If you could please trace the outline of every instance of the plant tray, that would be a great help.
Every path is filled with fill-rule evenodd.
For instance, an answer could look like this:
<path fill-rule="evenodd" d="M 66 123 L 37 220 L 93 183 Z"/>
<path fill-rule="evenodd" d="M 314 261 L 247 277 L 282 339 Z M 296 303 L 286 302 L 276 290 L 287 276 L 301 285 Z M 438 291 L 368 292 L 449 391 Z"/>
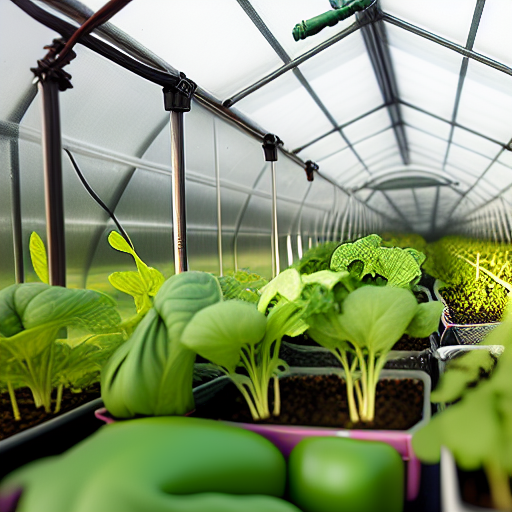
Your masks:
<path fill-rule="evenodd" d="M 441 317 L 441 321 L 445 329 L 441 336 L 440 342 L 440 346 L 467 345 L 474 345 L 479 343 L 495 328 L 499 325 L 499 322 L 493 322 L 478 324 L 456 324 L 451 319 L 448 306 L 446 302 L 440 293 L 441 282 L 437 279 L 434 284 L 434 292 L 437 299 L 444 304 L 444 309 Z"/>
<path fill-rule="evenodd" d="M 363 440 L 382 441 L 394 447 L 401 455 L 406 464 L 407 484 L 406 500 L 414 500 L 418 495 L 420 485 L 421 465 L 414 453 L 411 445 L 412 433 L 428 422 L 431 414 L 430 403 L 430 395 L 431 383 L 430 378 L 425 372 L 406 370 L 383 370 L 379 379 L 415 379 L 423 382 L 424 391 L 422 419 L 407 431 L 377 430 L 365 430 L 319 427 L 257 424 L 225 421 L 226 423 L 250 430 L 265 437 L 278 447 L 285 457 L 288 457 L 292 449 L 303 439 L 313 436 L 327 436 L 346 437 Z M 194 388 L 194 397 L 198 405 L 206 403 L 231 381 L 225 376 Z M 290 372 L 285 376 L 304 375 L 326 375 L 337 374 L 343 377 L 343 371 L 338 368 L 290 368 Z M 95 412 L 97 418 L 109 423 L 116 421 L 104 408 Z"/>
<path fill-rule="evenodd" d="M 443 447 L 441 450 L 441 496 L 442 512 L 497 512 L 496 509 L 478 507 L 464 503 L 462 500 L 459 489 L 457 471 L 455 461 L 450 451 Z"/>

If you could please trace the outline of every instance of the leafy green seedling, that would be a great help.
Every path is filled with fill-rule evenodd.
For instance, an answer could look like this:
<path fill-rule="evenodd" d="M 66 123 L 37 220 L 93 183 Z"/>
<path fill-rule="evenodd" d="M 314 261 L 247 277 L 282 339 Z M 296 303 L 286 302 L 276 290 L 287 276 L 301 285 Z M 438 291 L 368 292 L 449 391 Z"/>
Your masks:
<path fill-rule="evenodd" d="M 421 275 L 421 265 L 425 259 L 425 255 L 417 250 L 409 248 L 404 249 L 396 247 L 392 248 L 381 247 L 382 238 L 377 235 L 373 234 L 352 243 L 342 244 L 333 252 L 330 265 L 331 269 L 337 271 L 348 271 L 355 262 L 362 262 L 357 268 L 358 279 L 362 279 L 369 274 L 373 279 L 378 275 L 386 279 L 388 284 L 399 287 L 409 287 L 417 283 Z"/>
<path fill-rule="evenodd" d="M 110 245 L 118 251 L 130 254 L 134 259 L 137 267 L 137 271 L 131 271 L 115 272 L 109 275 L 108 279 L 112 286 L 122 292 L 133 296 L 137 313 L 142 317 L 152 306 L 152 302 L 151 297 L 154 297 L 166 279 L 159 271 L 152 267 L 147 266 L 140 258 L 135 251 L 121 235 L 113 230 L 109 235 L 108 240 Z"/>
<path fill-rule="evenodd" d="M 345 371 L 350 415 L 352 422 L 365 421 L 373 421 L 374 416 L 376 387 L 380 373 L 385 363 L 387 354 L 404 333 L 414 337 L 426 337 L 436 330 L 443 307 L 441 303 L 433 302 L 418 304 L 414 295 L 409 289 L 391 287 L 364 286 L 349 293 L 340 304 L 333 295 L 325 295 L 325 302 L 322 307 L 317 307 L 318 312 L 305 316 L 305 320 L 310 326 L 307 334 L 318 343 L 328 349 L 337 357 Z M 357 392 L 358 406 L 353 391 Z M 360 377 L 354 373 L 358 368 Z"/>
<path fill-rule="evenodd" d="M 460 401 L 433 417 L 429 423 L 413 436 L 413 448 L 419 458 L 426 463 L 435 463 L 439 461 L 441 445 L 447 447 L 453 454 L 459 467 L 466 470 L 484 469 L 488 480 L 494 506 L 500 510 L 512 511 L 512 495 L 508 479 L 512 476 L 512 371 L 512 351 L 509 343 L 512 338 L 512 326 L 508 320 L 493 331 L 494 342 L 501 336 L 507 347 L 500 358 L 490 379 L 482 381 L 475 387 L 469 388 L 462 386 L 463 375 L 456 369 L 457 376 L 453 379 L 449 376 L 452 370 L 448 369 L 442 379 L 458 384 L 455 393 L 444 384 L 432 395 L 433 401 L 447 401 L 462 393 L 462 397 Z"/>
<path fill-rule="evenodd" d="M 300 309 L 292 303 L 283 300 L 273 308 L 267 317 L 257 309 L 256 305 L 240 301 L 232 300 L 210 306 L 197 313 L 183 332 L 182 343 L 187 347 L 218 366 L 233 381 L 244 397 L 255 420 L 268 418 L 270 414 L 268 399 L 270 381 L 274 380 L 274 415 L 280 415 L 280 402 L 278 376 L 289 368 L 286 363 L 278 357 L 281 339 L 285 334 L 296 331 L 297 325 L 301 326 Z M 237 372 L 241 368 L 244 373 Z"/>
<path fill-rule="evenodd" d="M 120 346 L 103 368 L 101 377 L 102 397 L 107 408 L 115 417 L 128 418 L 138 414 L 147 415 L 180 415 L 191 411 L 194 407 L 192 388 L 195 354 L 181 342 L 183 330 L 196 314 L 205 308 L 222 300 L 222 293 L 216 278 L 207 273 L 191 271 L 174 275 L 163 284 L 155 297 L 153 306 L 138 325 L 127 342 Z"/>
<path fill-rule="evenodd" d="M 224 299 L 226 300 L 239 299 L 248 302 L 258 303 L 260 296 L 259 290 L 269 282 L 257 274 L 242 270 L 240 271 L 228 273 L 228 275 L 217 278 L 221 287 Z"/>
<path fill-rule="evenodd" d="M 35 273 L 43 283 L 49 284 L 49 276 L 47 256 L 46 248 L 42 239 L 36 232 L 32 232 L 30 238 L 29 245 L 29 249 L 31 260 Z"/>
<path fill-rule="evenodd" d="M 0 292 L 0 360 L 5 380 L 15 382 L 27 386 L 31 389 L 36 407 L 44 406 L 46 411 L 50 412 L 52 391 L 55 379 L 55 369 L 56 341 L 59 331 L 65 327 L 75 327 L 91 333 L 113 333 L 119 328 L 120 318 L 114 301 L 106 295 L 92 290 L 71 289 L 39 283 L 25 283 L 10 286 Z"/>

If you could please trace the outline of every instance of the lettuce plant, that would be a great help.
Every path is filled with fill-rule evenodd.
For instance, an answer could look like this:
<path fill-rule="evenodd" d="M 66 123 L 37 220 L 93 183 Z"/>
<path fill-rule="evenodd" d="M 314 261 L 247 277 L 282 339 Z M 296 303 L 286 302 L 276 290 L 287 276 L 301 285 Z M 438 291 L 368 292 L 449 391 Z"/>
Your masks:
<path fill-rule="evenodd" d="M 394 247 L 381 247 L 382 238 L 377 235 L 373 234 L 354 242 L 342 244 L 332 253 L 330 268 L 336 271 L 346 271 L 351 270 L 360 280 L 369 275 L 374 279 L 377 275 L 386 279 L 387 284 L 399 287 L 409 287 L 417 283 L 421 276 L 421 265 L 425 259 L 425 255 L 415 249 Z"/>
<path fill-rule="evenodd" d="M 318 343 L 331 351 L 340 362 L 345 372 L 350 417 L 352 422 L 365 421 L 370 422 L 374 419 L 376 386 L 387 355 L 397 341 L 406 333 L 413 337 L 426 337 L 436 330 L 443 307 L 441 303 L 433 302 L 418 304 L 413 293 L 409 289 L 392 287 L 363 286 L 349 293 L 341 302 L 334 295 L 325 295 L 324 303 L 318 303 L 315 311 L 305 314 L 305 320 L 310 326 L 307 334 Z"/>
<path fill-rule="evenodd" d="M 258 303 L 260 295 L 259 290 L 268 283 L 267 280 L 257 274 L 243 270 L 231 272 L 224 276 L 217 278 L 221 287 L 224 299 L 227 300 L 238 299 L 249 302 Z"/>
<path fill-rule="evenodd" d="M 51 407 L 51 394 L 56 382 L 57 360 L 58 349 L 56 342 L 60 331 L 64 328 L 73 328 L 84 333 L 95 334 L 115 332 L 119 327 L 120 319 L 113 300 L 105 294 L 91 290 L 71 289 L 39 283 L 25 283 L 10 286 L 0 292 L 0 365 L 2 369 L 2 377 L 7 383 L 11 392 L 11 384 L 16 383 L 16 387 L 25 386 L 29 387 L 33 395 L 36 407 L 43 406 L 48 413 Z M 82 366 L 89 363 L 81 359 Z M 15 399 L 12 392 L 11 399 Z"/>
<path fill-rule="evenodd" d="M 195 353 L 181 343 L 183 330 L 195 315 L 204 308 L 222 300 L 222 293 L 216 278 L 207 273 L 190 271 L 172 276 L 161 287 L 155 297 L 153 306 L 138 325 L 127 342 L 120 346 L 103 368 L 101 377 L 102 397 L 107 408 L 115 417 L 128 418 L 138 414 L 147 415 L 180 415 L 188 412 L 194 408 L 192 389 Z"/>
<path fill-rule="evenodd" d="M 413 436 L 413 448 L 419 458 L 428 463 L 439 462 L 441 445 L 447 447 L 453 454 L 459 467 L 466 470 L 484 469 L 488 480 L 494 506 L 500 510 L 512 511 L 512 496 L 509 480 L 512 476 L 512 371 L 512 308 L 510 308 L 502 323 L 487 336 L 483 343 L 487 345 L 503 345 L 505 349 L 489 379 L 481 381 L 474 387 L 475 378 L 482 364 L 482 357 L 489 354 L 485 351 L 474 351 L 456 360 L 457 364 L 450 366 L 432 395 L 433 402 L 449 402 L 459 399 L 459 401 L 433 417 L 429 423 Z"/>

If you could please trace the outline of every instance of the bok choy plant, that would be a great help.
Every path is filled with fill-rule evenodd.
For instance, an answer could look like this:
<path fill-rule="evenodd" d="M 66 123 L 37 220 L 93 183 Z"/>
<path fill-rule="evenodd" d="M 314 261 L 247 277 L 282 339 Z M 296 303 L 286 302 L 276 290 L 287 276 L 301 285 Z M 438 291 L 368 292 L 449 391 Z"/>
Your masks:
<path fill-rule="evenodd" d="M 43 406 L 46 412 L 50 412 L 52 391 L 58 378 L 57 373 L 62 376 L 65 372 L 60 351 L 56 342 L 59 332 L 63 328 L 73 328 L 83 333 L 95 334 L 114 333 L 118 330 L 120 319 L 115 302 L 105 294 L 91 290 L 71 289 L 39 283 L 26 283 L 9 286 L 0 292 L 0 365 L 2 369 L 2 378 L 6 381 L 10 392 L 13 383 L 17 387 L 25 386 L 29 387 L 33 395 L 36 407 Z M 80 364 L 77 360 L 74 371 L 84 371 L 79 369 Z M 87 361 L 81 360 L 82 366 L 89 365 Z M 61 384 L 71 379 L 62 377 Z M 10 397 L 15 401 L 13 392 Z"/>
<path fill-rule="evenodd" d="M 353 423 L 360 421 L 370 422 L 374 419 L 376 387 L 380 373 L 385 364 L 387 355 L 397 341 L 406 333 L 413 337 L 426 337 L 436 330 L 443 307 L 441 303 L 433 302 L 418 304 L 414 294 L 408 289 L 388 286 L 382 287 L 367 285 L 350 292 L 341 301 L 333 294 L 318 294 L 314 307 L 304 312 L 304 319 L 309 325 L 308 335 L 318 343 L 331 351 L 340 362 L 345 372 L 350 418 Z"/>
<path fill-rule="evenodd" d="M 238 300 L 231 300 L 212 305 L 197 313 L 183 332 L 182 343 L 190 349 L 217 365 L 233 382 L 244 396 L 254 420 L 264 419 L 270 417 L 268 397 L 270 381 L 274 379 L 274 415 L 279 415 L 280 407 L 278 376 L 289 368 L 286 363 L 278 357 L 281 338 L 286 334 L 293 331 L 299 320 L 300 310 L 292 303 L 281 302 L 275 306 L 267 317 L 257 309 L 256 305 Z M 243 373 L 237 372 L 241 368 Z"/>
<path fill-rule="evenodd" d="M 215 277 L 207 273 L 190 271 L 172 276 L 160 288 L 154 299 L 154 305 L 138 325 L 127 342 L 120 346 L 103 368 L 101 377 L 102 397 L 106 407 L 115 417 L 128 418 L 138 414 L 151 416 L 166 415 L 183 415 L 194 408 L 192 389 L 195 353 L 181 342 L 183 330 L 195 315 L 204 308 L 222 300 L 222 291 Z"/>
<path fill-rule="evenodd" d="M 218 303 L 204 309 L 196 314 L 183 332 L 181 343 L 218 366 L 234 383 L 245 398 L 254 420 L 261 420 L 271 416 L 268 399 L 270 383 L 273 380 L 274 398 L 273 415 L 278 416 L 280 412 L 279 376 L 288 370 L 288 365 L 278 357 L 283 335 L 297 336 L 309 328 L 302 318 L 305 305 L 311 301 L 314 293 L 304 294 L 304 291 L 316 286 L 320 283 L 330 289 L 344 279 L 349 278 L 348 273 L 340 273 L 324 271 L 302 276 L 294 269 L 287 269 L 261 289 L 261 297 L 257 305 L 235 300 Z"/>

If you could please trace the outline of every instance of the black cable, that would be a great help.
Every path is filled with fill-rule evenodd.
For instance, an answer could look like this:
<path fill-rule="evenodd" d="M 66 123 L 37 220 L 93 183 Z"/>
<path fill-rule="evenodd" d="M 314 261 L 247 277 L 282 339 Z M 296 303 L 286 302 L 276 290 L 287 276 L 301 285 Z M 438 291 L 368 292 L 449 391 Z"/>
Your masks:
<path fill-rule="evenodd" d="M 76 173 L 84 187 L 90 195 L 99 205 L 102 209 L 106 211 L 117 227 L 125 240 L 130 246 L 133 249 L 135 249 L 128 235 L 123 228 L 119 222 L 115 215 L 101 199 L 92 188 L 88 183 L 77 164 L 72 154 L 68 149 L 64 148 L 64 150 L 68 156 Z"/>

